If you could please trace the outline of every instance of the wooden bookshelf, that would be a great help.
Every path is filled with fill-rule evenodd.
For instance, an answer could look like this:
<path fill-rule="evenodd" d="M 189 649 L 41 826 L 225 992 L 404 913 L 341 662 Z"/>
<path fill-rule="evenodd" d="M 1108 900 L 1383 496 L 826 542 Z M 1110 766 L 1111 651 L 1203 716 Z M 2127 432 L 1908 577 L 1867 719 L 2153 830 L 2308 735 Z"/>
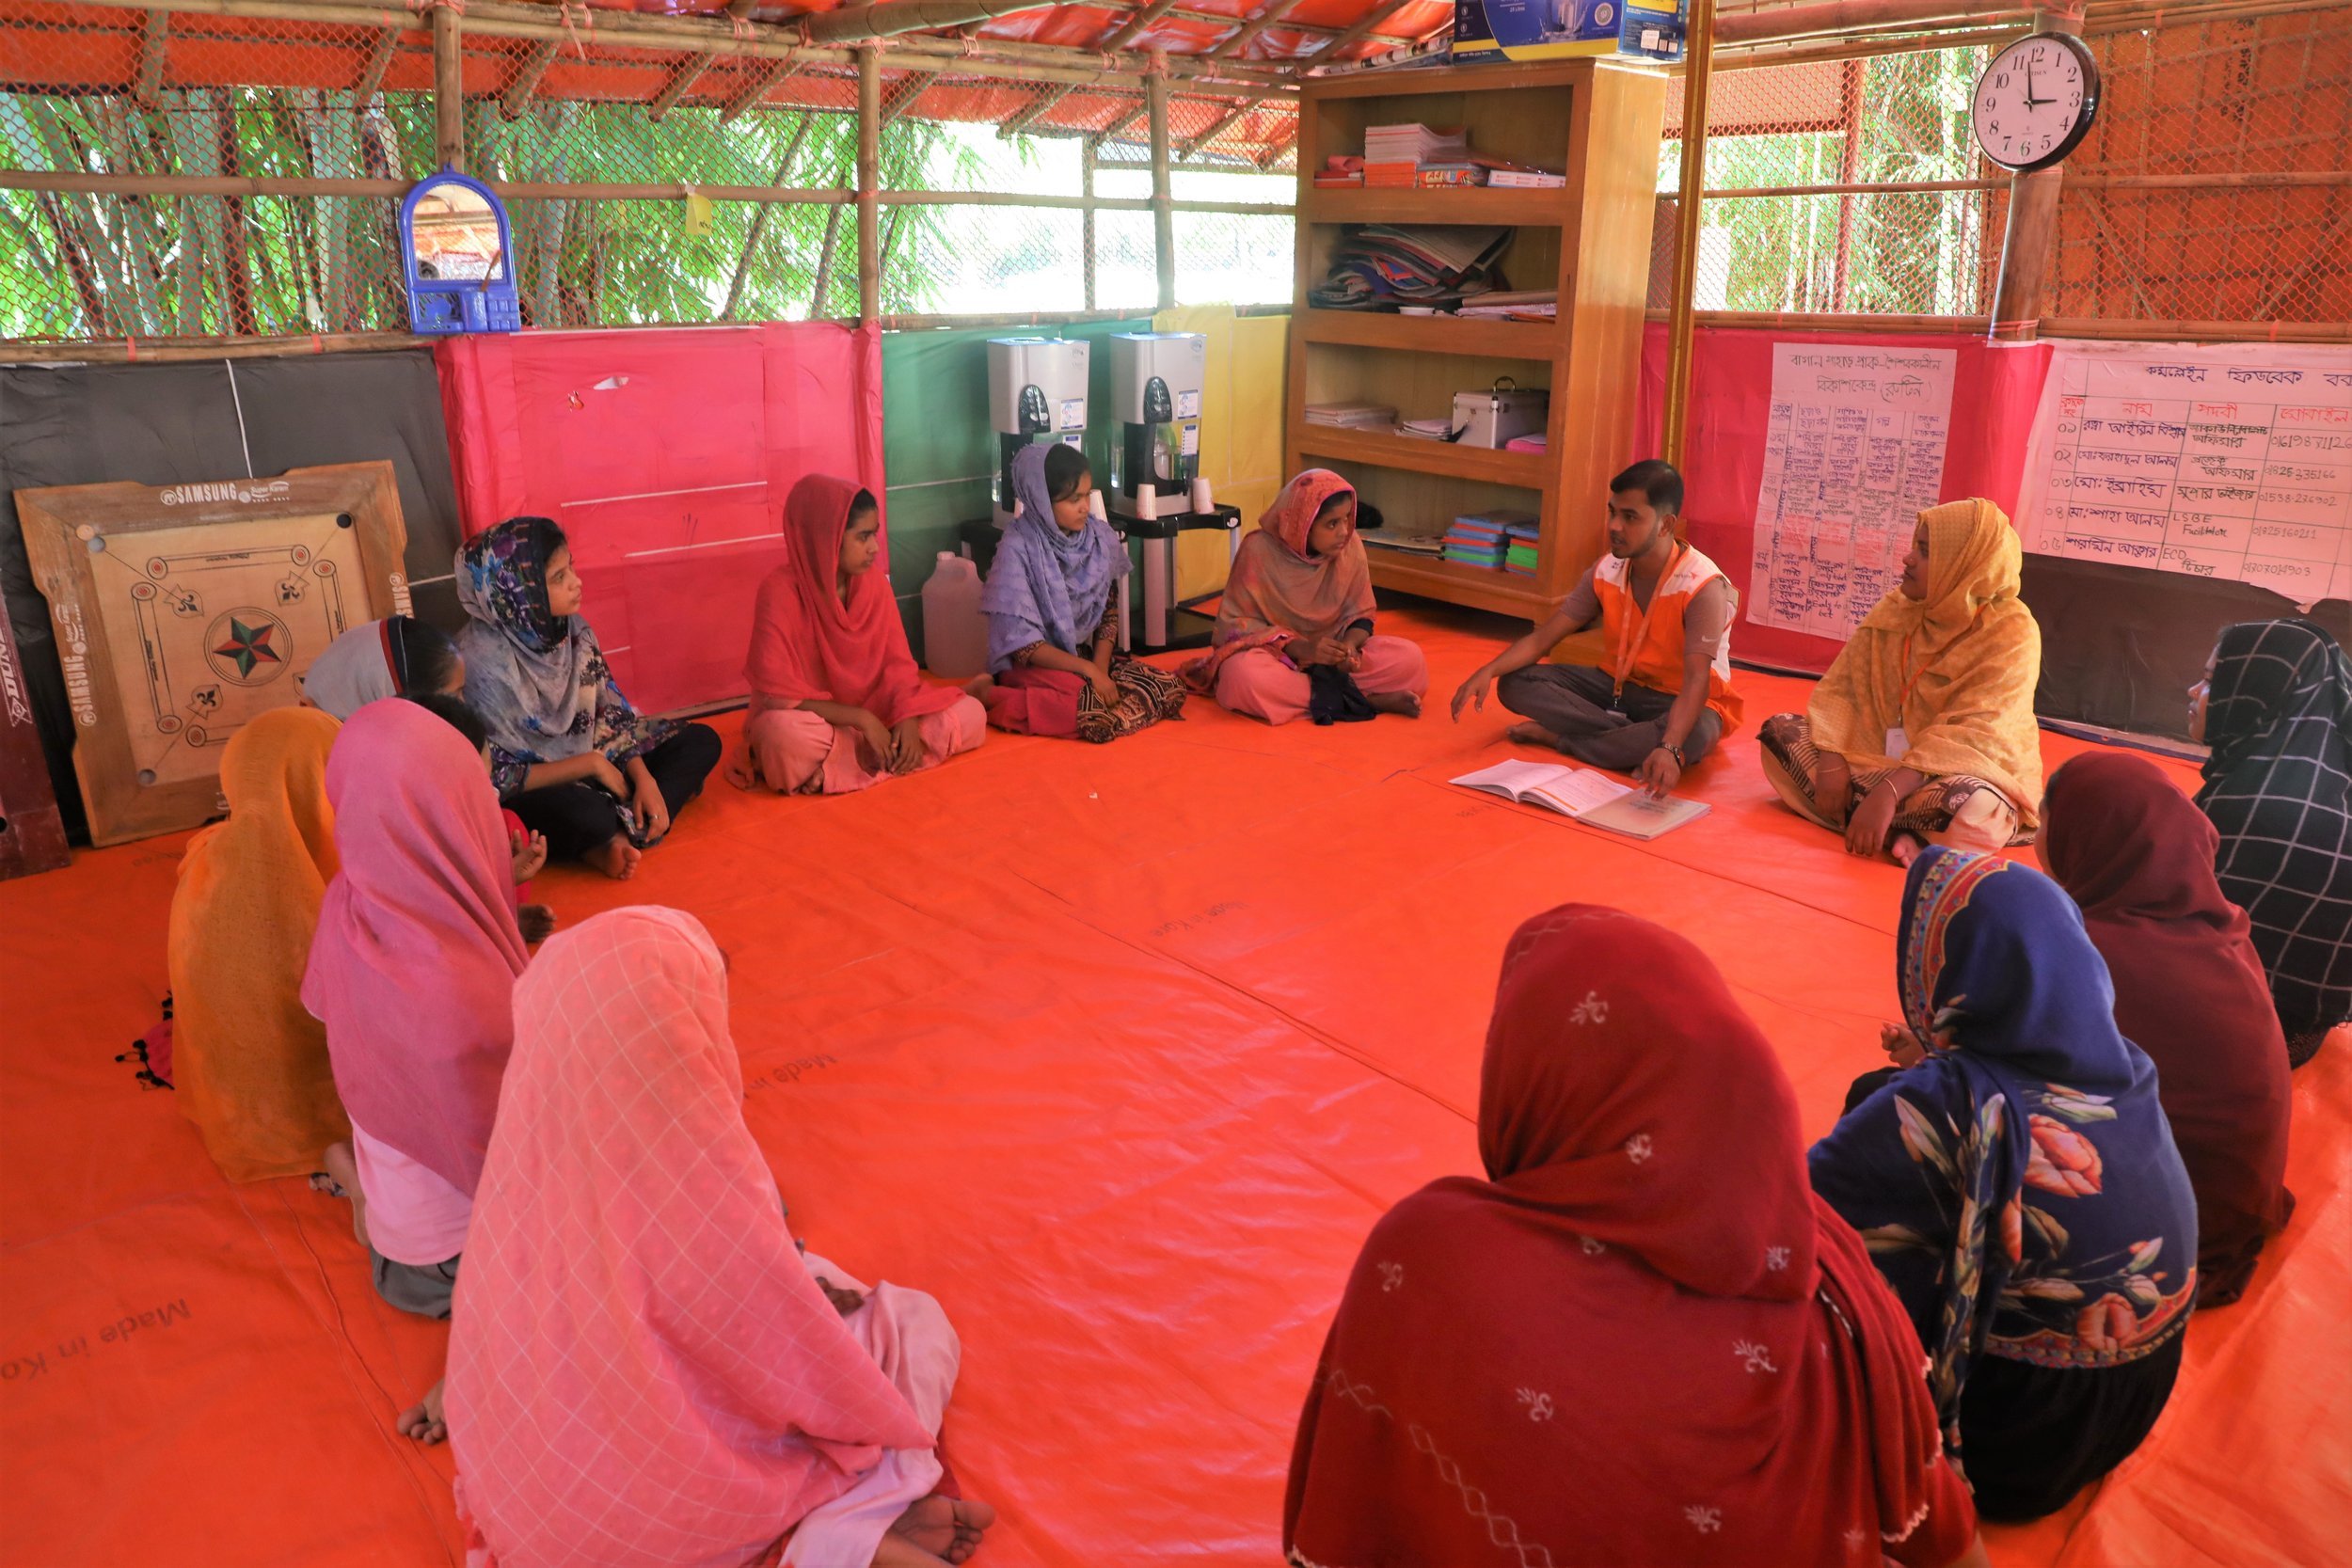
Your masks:
<path fill-rule="evenodd" d="M 1378 587 L 1535 619 L 1602 553 L 1607 480 L 1625 465 L 1631 448 L 1666 79 L 1657 69 L 1628 61 L 1583 59 L 1365 72 L 1304 84 L 1301 103 L 1299 217 L 1285 421 L 1286 467 L 1335 467 L 1404 533 L 1443 526 L 1456 512 L 1509 505 L 1539 515 L 1538 575 L 1533 579 L 1392 550 L 1367 551 Z M 1558 317 L 1551 323 L 1311 309 L 1307 302 L 1346 225 L 1369 224 L 1507 227 L 1515 233 L 1501 268 L 1510 289 L 1558 289 Z M 1361 153 L 1365 126 L 1411 121 L 1466 128 L 1472 150 L 1565 172 L 1567 184 L 1555 188 L 1316 189 L 1311 181 L 1327 153 Z M 1499 374 L 1551 393 L 1545 452 L 1492 451 L 1306 423 L 1306 404 L 1353 400 L 1394 404 L 1402 420 L 1447 416 L 1454 392 L 1486 389 Z"/>

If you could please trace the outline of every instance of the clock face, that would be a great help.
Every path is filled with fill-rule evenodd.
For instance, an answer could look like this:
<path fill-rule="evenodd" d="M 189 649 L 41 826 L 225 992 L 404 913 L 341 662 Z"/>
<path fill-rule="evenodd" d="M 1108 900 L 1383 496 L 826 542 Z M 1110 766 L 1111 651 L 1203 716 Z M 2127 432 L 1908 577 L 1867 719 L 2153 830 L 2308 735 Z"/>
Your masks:
<path fill-rule="evenodd" d="M 2098 103 L 2098 72 L 2094 57 L 2078 38 L 2060 34 L 2039 34 L 2011 44 L 1993 59 L 1977 86 L 1973 103 L 1973 128 L 1979 144 L 1990 161 L 2015 171 L 2029 171 L 2056 165 L 2078 145 L 2093 121 Z"/>

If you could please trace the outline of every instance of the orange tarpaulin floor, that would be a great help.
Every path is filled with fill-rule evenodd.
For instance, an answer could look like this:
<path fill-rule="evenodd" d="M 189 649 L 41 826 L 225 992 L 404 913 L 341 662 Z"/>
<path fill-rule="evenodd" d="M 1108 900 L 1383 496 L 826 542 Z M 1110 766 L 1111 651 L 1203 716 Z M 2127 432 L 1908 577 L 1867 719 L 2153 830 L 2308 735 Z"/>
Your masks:
<path fill-rule="evenodd" d="M 947 1441 L 966 1490 L 1001 1509 L 982 1566 L 1272 1562 L 1292 1426 L 1329 1314 L 1361 1237 L 1385 1207 L 1436 1175 L 1476 1169 L 1472 1117 L 1486 1015 L 1503 939 L 1522 917 L 1567 898 L 1611 902 L 1683 929 L 1708 949 L 1781 1052 L 1813 1132 L 1823 1130 L 1895 1009 L 1892 953 L 1900 872 L 1856 863 L 1774 804 L 1758 773 L 1753 721 L 1804 702 L 1804 683 L 1742 675 L 1751 722 L 1693 781 L 1711 816 L 1646 847 L 1447 785 L 1449 776 L 1504 757 L 1502 716 L 1274 731 L 1196 702 L 1187 720 L 1102 749 L 994 735 L 978 753 L 853 799 L 751 799 L 717 782 L 630 885 L 551 871 L 540 890 L 569 921 L 626 901 L 665 901 L 697 912 L 729 951 L 749 1118 L 809 1243 L 863 1274 L 924 1288 L 944 1302 L 966 1346 Z M 414 1449 L 390 1419 L 438 1374 L 447 1333 L 379 1302 L 342 1206 L 295 1180 L 229 1186 L 164 1091 L 143 1091 L 114 1055 L 152 1021 L 165 988 L 164 936 L 180 838 L 82 855 L 70 870 L 0 885 L 0 1017 L 6 1069 L 0 1147 L 0 1456 L 9 1476 L 0 1562 L 38 1565 L 171 1562 L 290 1568 L 456 1563 L 449 1450 Z M 2338 1563 L 2352 1560 L 2352 1042 L 2340 1038 L 2296 1077 L 2292 1181 L 2301 1203 L 2244 1303 L 2193 1323 L 2181 1388 L 2143 1452 L 2064 1516 L 1991 1539 L 2001 1565 Z M 1441 698 L 1502 625 L 1430 611 L 1387 623 L 1424 637 Z M 2081 747 L 2045 736 L 2052 767 Z"/>

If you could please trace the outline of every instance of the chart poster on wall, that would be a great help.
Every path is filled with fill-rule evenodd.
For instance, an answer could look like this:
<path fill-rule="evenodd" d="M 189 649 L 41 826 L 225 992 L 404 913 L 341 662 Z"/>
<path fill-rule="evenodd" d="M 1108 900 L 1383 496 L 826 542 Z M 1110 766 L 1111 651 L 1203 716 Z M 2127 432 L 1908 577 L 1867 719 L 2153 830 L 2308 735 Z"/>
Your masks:
<path fill-rule="evenodd" d="M 376 462 L 289 470 L 284 476 L 160 486 L 113 483 L 17 490 L 16 503 L 34 579 L 49 605 L 76 734 L 73 765 L 86 801 L 93 843 L 102 846 L 198 825 L 225 809 L 217 788 L 222 749 L 242 725 L 262 712 L 299 702 L 301 675 L 330 641 L 350 626 L 411 609 L 403 568 L 405 534 L 391 464 Z"/>
<path fill-rule="evenodd" d="M 2031 436 L 2018 523 L 2025 546 L 2039 553 L 2133 565 L 2265 586 L 2303 606 L 2352 594 L 2352 351 L 2338 347 L 2254 344 L 2085 343 L 2057 345 Z"/>
<path fill-rule="evenodd" d="M 1919 512 L 1937 503 L 1947 452 L 1957 355 L 1951 348 L 1881 348 L 1785 342 L 1775 346 L 1764 460 L 1757 497 L 1749 621 L 1842 641 L 1898 580 Z"/>

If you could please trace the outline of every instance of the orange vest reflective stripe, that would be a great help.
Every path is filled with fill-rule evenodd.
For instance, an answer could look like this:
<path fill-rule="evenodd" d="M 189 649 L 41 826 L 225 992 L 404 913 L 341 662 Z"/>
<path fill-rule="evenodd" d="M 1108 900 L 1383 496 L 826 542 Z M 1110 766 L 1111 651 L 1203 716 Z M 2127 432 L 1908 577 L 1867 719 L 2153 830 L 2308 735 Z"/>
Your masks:
<path fill-rule="evenodd" d="M 1602 609 L 1606 668 L 1620 688 L 1630 682 L 1674 696 L 1682 691 L 1685 650 L 1684 615 L 1692 598 L 1709 582 L 1724 578 L 1720 568 L 1700 551 L 1681 544 L 1661 574 L 1645 612 L 1636 602 L 1630 588 L 1630 563 L 1612 555 L 1604 556 L 1594 570 L 1594 588 Z M 1710 665 L 1707 706 L 1718 714 L 1727 734 L 1738 726 L 1742 711 L 1741 699 L 1731 686 L 1728 627 Z M 1724 578 L 1736 619 L 1736 592 Z"/>

